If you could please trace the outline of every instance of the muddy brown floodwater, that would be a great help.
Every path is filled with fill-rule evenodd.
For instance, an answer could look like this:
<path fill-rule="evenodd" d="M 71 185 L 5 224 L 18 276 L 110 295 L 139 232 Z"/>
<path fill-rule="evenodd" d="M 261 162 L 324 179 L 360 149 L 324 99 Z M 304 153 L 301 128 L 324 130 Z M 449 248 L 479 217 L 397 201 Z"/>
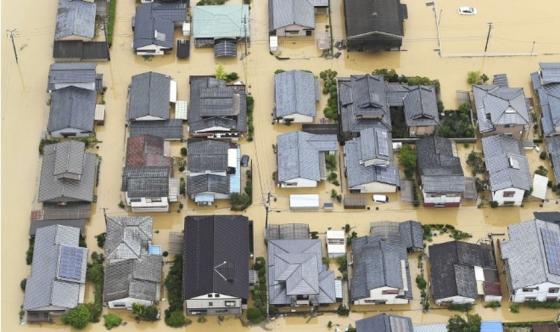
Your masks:
<path fill-rule="evenodd" d="M 269 193 L 273 194 L 269 223 L 307 222 L 313 230 L 324 232 L 330 227 L 341 227 L 348 223 L 361 235 L 366 235 L 371 221 L 417 219 L 424 223 L 448 223 L 474 235 L 472 241 L 485 238 L 489 232 L 504 233 L 507 225 L 531 218 L 534 210 L 559 210 L 557 201 L 546 202 L 542 208 L 535 202 L 527 202 L 523 208 L 479 209 L 472 203 L 457 209 L 416 209 L 397 200 L 370 211 L 345 211 L 337 204 L 333 212 L 293 213 L 288 210 L 288 191 L 276 188 L 272 179 L 276 166 L 272 147 L 278 134 L 299 129 L 295 124 L 289 127 L 271 124 L 273 88 L 272 74 L 277 69 L 307 69 L 316 73 L 331 67 L 341 75 L 365 73 L 377 68 L 395 68 L 400 74 L 429 76 L 440 80 L 443 103 L 450 109 L 456 107 L 456 90 L 467 90 L 466 76 L 468 71 L 479 70 L 488 74 L 508 73 L 510 85 L 523 87 L 530 97 L 529 74 L 543 61 L 560 61 L 559 19 L 560 1 L 542 0 L 537 3 L 518 0 L 508 1 L 456 0 L 436 1 L 436 10 L 440 20 L 441 58 L 437 52 L 437 34 L 433 9 L 421 1 L 406 0 L 409 16 L 405 24 L 406 36 L 402 51 L 376 54 L 343 54 L 337 59 L 327 60 L 320 57 L 314 39 L 280 40 L 281 55 L 292 58 L 281 62 L 268 53 L 267 26 L 267 0 L 253 0 L 251 19 L 252 40 L 248 58 L 216 61 L 211 50 L 193 49 L 189 61 L 178 61 L 174 54 L 148 60 L 136 56 L 131 52 L 132 34 L 130 27 L 135 5 L 133 0 L 120 0 L 117 5 L 117 16 L 110 62 L 97 65 L 108 88 L 106 95 L 107 117 L 105 125 L 97 128 L 97 137 L 101 142 L 95 149 L 102 159 L 97 203 L 87 229 L 87 242 L 90 250 L 98 250 L 94 236 L 104 231 L 103 208 L 109 214 L 124 214 L 118 207 L 121 170 L 124 153 L 126 91 L 132 75 L 151 70 L 171 75 L 178 83 L 179 99 L 188 100 L 188 75 L 213 73 L 218 62 L 228 71 L 238 72 L 255 98 L 255 141 L 241 143 L 242 153 L 252 156 L 254 170 L 254 204 L 245 212 L 255 223 L 255 250 L 257 255 L 264 255 L 263 229 L 265 222 L 264 204 Z M 35 205 L 40 164 L 38 144 L 44 134 L 48 113 L 46 86 L 51 58 L 57 0 L 3 0 L 2 5 L 2 31 L 16 28 L 15 42 L 20 64 L 15 63 L 10 42 L 5 33 L 2 37 L 2 278 L 2 331 L 41 331 L 52 329 L 69 331 L 68 327 L 57 325 L 19 325 L 18 312 L 24 298 L 18 284 L 30 271 L 24 261 L 30 212 Z M 417 297 L 410 305 L 390 308 L 377 306 L 370 313 L 352 313 L 347 319 L 328 314 L 310 319 L 295 317 L 277 319 L 267 324 L 267 328 L 279 331 L 324 331 L 328 321 L 344 326 L 377 311 L 383 310 L 410 316 L 415 323 L 444 322 L 452 314 L 444 309 L 422 313 Z M 169 232 L 182 230 L 184 215 L 195 213 L 229 213 L 227 206 L 201 209 L 184 200 L 185 207 L 180 213 L 154 214 L 156 234 L 153 239 L 166 250 Z M 522 309 L 520 315 L 509 314 L 506 305 L 496 311 L 477 305 L 475 310 L 486 319 L 501 319 L 509 321 L 546 320 L 555 318 L 555 311 Z M 245 328 L 235 318 L 227 318 L 222 323 L 212 317 L 205 323 L 193 322 L 188 331 L 259 331 L 261 327 Z M 338 40 L 344 36 L 342 0 L 331 0 L 333 36 Z M 465 54 L 478 54 L 483 50 L 488 22 L 494 23 L 488 53 L 532 54 L 535 56 L 489 57 L 459 57 Z M 173 331 L 162 322 L 137 324 L 122 312 L 128 322 L 120 331 Z M 472 17 L 459 16 L 456 11 L 461 4 L 477 7 L 479 15 Z M 324 200 L 329 199 L 332 185 L 324 184 L 314 190 L 296 190 L 292 192 L 320 193 Z M 528 155 L 534 168 L 542 163 L 534 151 Z M 102 331 L 105 327 L 96 323 L 85 331 Z M 318 18 L 318 31 L 329 22 L 324 18 Z M 177 156 L 181 144 L 174 143 L 172 150 Z M 472 148 L 462 147 L 459 152 L 465 156 Z M 327 100 L 323 95 L 321 106 Z"/>

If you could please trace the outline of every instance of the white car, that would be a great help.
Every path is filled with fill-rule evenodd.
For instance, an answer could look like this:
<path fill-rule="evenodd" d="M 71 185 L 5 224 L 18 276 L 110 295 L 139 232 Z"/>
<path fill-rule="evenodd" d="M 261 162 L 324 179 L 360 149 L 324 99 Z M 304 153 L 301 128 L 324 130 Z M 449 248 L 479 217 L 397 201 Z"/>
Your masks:
<path fill-rule="evenodd" d="M 477 12 L 476 8 L 472 7 L 464 6 L 458 8 L 458 13 L 461 15 L 476 15 L 477 13 Z"/>

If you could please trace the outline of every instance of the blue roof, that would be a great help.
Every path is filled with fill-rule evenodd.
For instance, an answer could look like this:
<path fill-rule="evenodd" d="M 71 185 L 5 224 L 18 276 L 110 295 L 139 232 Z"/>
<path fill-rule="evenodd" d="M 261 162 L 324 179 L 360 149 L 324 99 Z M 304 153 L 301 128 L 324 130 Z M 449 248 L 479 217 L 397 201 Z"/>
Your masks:
<path fill-rule="evenodd" d="M 483 332 L 503 332 L 503 326 L 501 321 L 482 321 L 480 331 Z"/>
<path fill-rule="evenodd" d="M 213 203 L 215 199 L 213 194 L 197 194 L 195 197 L 195 202 L 198 203 Z"/>
<path fill-rule="evenodd" d="M 236 151 L 237 152 L 236 163 L 236 169 L 235 174 L 230 175 L 230 193 L 240 193 L 241 183 L 241 179 L 240 158 L 240 150 L 238 147 Z"/>

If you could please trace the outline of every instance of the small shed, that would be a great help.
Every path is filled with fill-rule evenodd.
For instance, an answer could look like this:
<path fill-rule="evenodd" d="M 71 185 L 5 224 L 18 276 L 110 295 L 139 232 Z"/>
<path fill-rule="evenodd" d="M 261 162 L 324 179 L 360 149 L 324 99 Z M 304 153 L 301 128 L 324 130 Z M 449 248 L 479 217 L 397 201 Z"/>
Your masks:
<path fill-rule="evenodd" d="M 178 201 L 178 197 L 180 193 L 180 179 L 178 178 L 169 178 L 169 201 L 172 202 L 176 202 Z"/>
<path fill-rule="evenodd" d="M 346 236 L 344 230 L 328 230 L 326 234 L 327 252 L 329 257 L 337 257 L 346 255 Z"/>
<path fill-rule="evenodd" d="M 355 195 L 346 195 L 343 200 L 343 204 L 345 209 L 365 209 L 367 205 L 367 202 L 365 198 Z"/>
<path fill-rule="evenodd" d="M 177 58 L 181 59 L 185 59 L 189 58 L 190 54 L 190 41 L 188 40 L 177 40 L 177 52 L 176 54 Z"/>
<path fill-rule="evenodd" d="M 303 195 L 290 195 L 290 209 L 295 210 L 316 210 L 320 208 L 320 202 L 319 195 L 313 194 L 305 194 Z"/>
<path fill-rule="evenodd" d="M 178 100 L 175 104 L 175 117 L 176 119 L 187 120 L 188 108 L 188 101 L 182 100 Z"/>
<path fill-rule="evenodd" d="M 104 104 L 97 104 L 95 110 L 94 120 L 97 125 L 104 125 L 105 117 L 105 112 L 106 108 Z"/>
<path fill-rule="evenodd" d="M 546 176 L 538 175 L 540 174 L 535 174 L 533 180 L 533 187 L 532 185 L 533 190 L 531 194 L 531 196 L 544 200 L 546 199 L 546 195 L 548 182 L 548 178 Z"/>

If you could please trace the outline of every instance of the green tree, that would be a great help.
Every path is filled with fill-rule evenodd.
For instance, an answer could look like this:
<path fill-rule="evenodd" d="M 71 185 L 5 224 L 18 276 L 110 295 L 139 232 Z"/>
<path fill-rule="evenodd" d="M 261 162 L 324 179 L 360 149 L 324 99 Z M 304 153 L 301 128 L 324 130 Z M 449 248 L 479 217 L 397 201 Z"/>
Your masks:
<path fill-rule="evenodd" d="M 412 178 L 416 169 L 416 164 L 417 158 L 416 153 L 412 147 L 412 146 L 407 144 L 402 146 L 399 156 L 399 161 L 400 165 L 404 168 L 405 175 L 408 179 Z"/>
<path fill-rule="evenodd" d="M 190 324 L 191 321 L 186 319 L 186 318 L 182 310 L 178 309 L 166 314 L 165 321 L 166 324 L 171 327 L 181 327 Z"/>
<path fill-rule="evenodd" d="M 252 308 L 252 307 L 247 309 L 247 320 L 253 324 L 258 324 L 265 320 L 266 317 L 265 316 L 263 312 L 257 308 Z"/>
<path fill-rule="evenodd" d="M 62 316 L 62 322 L 67 325 L 69 325 L 76 329 L 81 329 L 85 328 L 90 321 L 90 312 L 88 308 L 85 304 L 81 304 L 76 307 L 72 309 L 70 309 L 67 313 Z"/>
<path fill-rule="evenodd" d="M 481 318 L 478 314 L 467 314 L 467 319 L 465 320 L 462 316 L 456 315 L 452 316 L 448 321 L 447 330 L 453 332 L 480 332 Z"/>
<path fill-rule="evenodd" d="M 152 305 L 150 306 L 145 306 L 140 304 L 134 303 L 133 306 L 132 311 L 135 316 L 136 319 L 147 321 L 154 321 L 159 319 L 159 311 L 157 307 Z"/>
<path fill-rule="evenodd" d="M 113 327 L 117 327 L 122 323 L 122 319 L 117 315 L 112 313 L 108 314 L 103 316 L 104 320 L 104 326 L 109 330 L 113 328 Z"/>
<path fill-rule="evenodd" d="M 217 65 L 216 68 L 215 72 L 215 76 L 216 78 L 221 80 L 225 80 L 226 78 L 227 73 L 225 71 L 223 66 L 221 65 Z"/>

